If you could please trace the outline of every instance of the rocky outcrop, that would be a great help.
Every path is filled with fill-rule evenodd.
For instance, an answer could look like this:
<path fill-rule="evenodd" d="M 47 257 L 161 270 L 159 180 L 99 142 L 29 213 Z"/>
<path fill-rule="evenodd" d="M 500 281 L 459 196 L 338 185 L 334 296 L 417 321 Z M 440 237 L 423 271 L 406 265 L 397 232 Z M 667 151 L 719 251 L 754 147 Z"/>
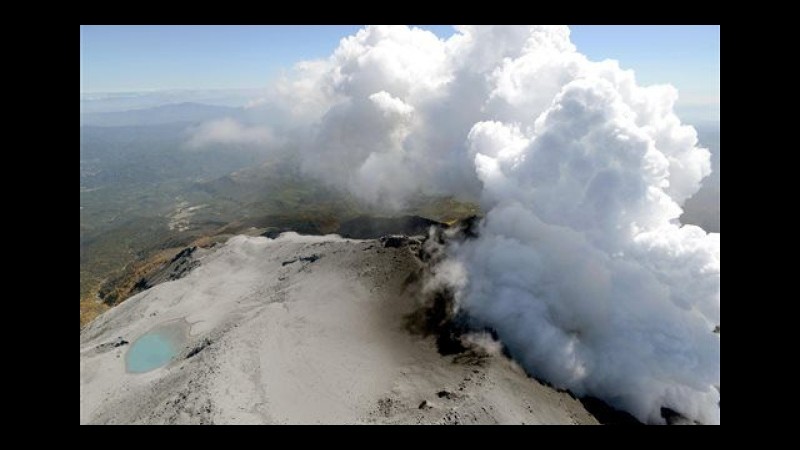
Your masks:
<path fill-rule="evenodd" d="M 164 282 L 182 278 L 198 265 L 198 257 L 207 250 L 196 246 L 189 246 L 179 251 L 171 257 L 167 249 L 146 260 L 142 260 L 126 270 L 124 274 L 105 283 L 99 291 L 98 296 L 108 305 L 115 305 L 140 292 L 144 291 Z"/>

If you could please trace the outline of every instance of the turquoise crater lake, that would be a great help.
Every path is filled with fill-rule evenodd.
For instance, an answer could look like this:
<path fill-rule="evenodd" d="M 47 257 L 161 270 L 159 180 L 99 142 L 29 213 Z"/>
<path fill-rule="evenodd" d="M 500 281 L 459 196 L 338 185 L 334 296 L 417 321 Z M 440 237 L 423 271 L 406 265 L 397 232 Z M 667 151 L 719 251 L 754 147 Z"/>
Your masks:
<path fill-rule="evenodd" d="M 186 325 L 182 321 L 178 323 L 173 323 L 155 328 L 143 335 L 133 343 L 127 352 L 125 357 L 126 371 L 130 373 L 145 373 L 166 365 L 175 358 L 182 349 L 186 339 Z"/>

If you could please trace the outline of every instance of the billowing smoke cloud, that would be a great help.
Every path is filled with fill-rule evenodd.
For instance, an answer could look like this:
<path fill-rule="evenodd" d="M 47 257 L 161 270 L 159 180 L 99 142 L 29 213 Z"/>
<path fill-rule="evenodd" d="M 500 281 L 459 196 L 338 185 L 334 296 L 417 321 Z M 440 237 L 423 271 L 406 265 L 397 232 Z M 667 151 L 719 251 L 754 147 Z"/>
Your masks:
<path fill-rule="evenodd" d="M 710 170 L 708 151 L 698 147 L 694 128 L 683 125 L 672 111 L 678 94 L 672 86 L 638 86 L 632 71 L 621 69 L 617 61 L 590 62 L 570 41 L 567 27 L 503 27 L 457 27 L 457 33 L 445 41 L 424 30 L 404 27 L 369 27 L 343 40 L 330 58 L 299 65 L 297 77 L 282 81 L 277 100 L 297 120 L 312 124 L 299 146 L 307 172 L 353 192 L 368 201 L 398 206 L 417 192 L 470 195 L 479 198 L 486 213 L 479 238 L 450 246 L 448 259 L 438 267 L 438 277 L 456 287 L 458 304 L 473 317 L 496 330 L 513 355 L 531 372 L 580 395 L 595 395 L 649 423 L 663 423 L 660 407 L 668 407 L 702 423 L 719 423 L 720 336 L 711 332 L 719 322 L 720 280 L 719 235 L 677 223 L 683 202 L 694 193 Z"/>
<path fill-rule="evenodd" d="M 189 130 L 190 136 L 186 144 L 187 148 L 194 149 L 202 148 L 216 144 L 221 144 L 225 145 L 234 144 L 275 145 L 279 142 L 268 127 L 260 126 L 246 126 L 231 118 L 224 118 L 205 122 Z"/>
<path fill-rule="evenodd" d="M 453 259 L 468 277 L 459 280 L 459 298 L 464 309 L 494 328 L 514 355 L 535 373 L 580 395 L 589 394 L 600 397 L 646 421 L 661 422 L 660 409 L 663 405 L 705 423 L 719 423 L 718 393 L 712 386 L 719 383 L 720 337 L 710 332 L 719 321 L 719 234 L 708 234 L 694 225 L 681 227 L 672 222 L 682 210 L 668 193 L 675 170 L 652 136 L 636 125 L 636 117 L 610 84 L 599 80 L 574 80 L 565 86 L 529 132 L 495 122 L 476 123 L 469 136 L 478 175 L 484 186 L 484 203 L 490 207 L 478 239 L 452 249 Z M 674 189 L 677 196 L 691 193 Z M 677 179 L 688 183 L 685 173 Z"/>

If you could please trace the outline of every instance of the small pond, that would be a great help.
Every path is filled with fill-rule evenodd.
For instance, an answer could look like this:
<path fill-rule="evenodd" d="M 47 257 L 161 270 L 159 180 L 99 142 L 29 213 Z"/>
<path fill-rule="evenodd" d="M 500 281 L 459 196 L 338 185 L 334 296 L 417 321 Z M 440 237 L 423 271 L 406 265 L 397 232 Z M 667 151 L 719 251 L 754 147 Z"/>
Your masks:
<path fill-rule="evenodd" d="M 187 326 L 183 320 L 156 327 L 143 335 L 132 344 L 125 356 L 126 371 L 130 373 L 141 373 L 148 372 L 168 364 L 182 350 L 186 340 Z"/>

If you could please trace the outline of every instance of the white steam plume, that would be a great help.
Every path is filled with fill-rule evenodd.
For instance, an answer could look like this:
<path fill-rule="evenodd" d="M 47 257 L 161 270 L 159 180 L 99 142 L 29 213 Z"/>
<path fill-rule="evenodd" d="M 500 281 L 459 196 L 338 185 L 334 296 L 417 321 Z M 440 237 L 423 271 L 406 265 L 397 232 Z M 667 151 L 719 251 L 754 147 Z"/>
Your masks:
<path fill-rule="evenodd" d="M 699 189 L 700 181 L 710 173 L 709 151 L 698 147 L 694 128 L 683 125 L 672 111 L 678 94 L 672 86 L 638 86 L 631 70 L 622 70 L 616 61 L 591 62 L 570 43 L 568 27 L 461 27 L 446 41 L 416 27 L 368 27 L 343 40 L 330 58 L 301 64 L 295 78 L 282 81 L 276 101 L 298 121 L 310 124 L 300 146 L 306 171 L 370 201 L 397 206 L 418 191 L 479 196 L 486 215 L 478 238 L 450 248 L 448 260 L 439 268 L 439 276 L 457 287 L 457 304 L 472 316 L 495 329 L 512 354 L 531 372 L 578 394 L 597 396 L 649 423 L 663 423 L 659 409 L 666 406 L 702 423 L 719 423 L 719 393 L 720 337 L 710 331 L 719 323 L 720 279 L 719 235 L 677 223 L 683 202 Z"/>
<path fill-rule="evenodd" d="M 186 143 L 186 147 L 192 149 L 197 149 L 206 147 L 215 144 L 224 144 L 276 145 L 278 140 L 269 128 L 262 126 L 246 126 L 231 118 L 224 118 L 205 122 L 188 130 L 190 135 L 189 139 Z"/>

